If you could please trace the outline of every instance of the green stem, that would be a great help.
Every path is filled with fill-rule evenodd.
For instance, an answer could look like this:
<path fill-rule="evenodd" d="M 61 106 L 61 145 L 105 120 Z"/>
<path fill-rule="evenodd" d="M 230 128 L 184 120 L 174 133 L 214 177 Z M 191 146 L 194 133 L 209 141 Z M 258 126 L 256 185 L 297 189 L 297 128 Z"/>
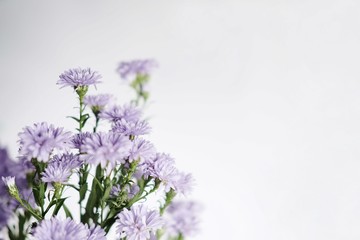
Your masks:
<path fill-rule="evenodd" d="M 93 127 L 93 132 L 96 133 L 99 122 L 100 119 L 98 115 L 95 115 L 96 119 L 94 129 Z"/>
<path fill-rule="evenodd" d="M 38 215 L 35 211 L 28 203 L 26 205 L 23 200 L 19 198 L 20 199 L 16 199 L 27 211 L 39 221 L 43 219 L 42 217 Z"/>
<path fill-rule="evenodd" d="M 142 183 L 139 185 L 140 189 L 138 193 L 125 205 L 115 209 L 116 208 L 111 209 L 108 213 L 101 225 L 105 232 L 108 233 L 112 226 L 115 222 L 116 221 L 117 213 L 122 211 L 122 209 L 127 208 L 129 209 L 132 205 L 140 199 L 142 199 L 142 197 L 144 190 L 147 186 L 147 185 L 151 180 L 151 178 L 145 180 L 141 179 Z M 157 187 L 154 187 L 151 191 L 146 194 L 146 196 L 157 189 Z"/>
<path fill-rule="evenodd" d="M 55 203 L 54 200 L 55 200 L 55 196 L 54 194 L 48 206 L 45 211 L 42 212 L 42 217 L 44 218 L 47 213 L 50 209 Z"/>
<path fill-rule="evenodd" d="M 69 218 L 73 219 L 73 217 L 69 209 L 64 202 L 63 206 L 66 216 L 67 217 L 71 217 Z"/>
<path fill-rule="evenodd" d="M 94 212 L 94 209 L 99 209 L 100 206 L 101 208 L 101 202 L 104 196 L 104 189 L 102 185 L 104 178 L 103 169 L 102 169 L 100 164 L 99 164 L 96 169 L 95 177 L 93 178 L 91 190 L 85 207 L 86 211 L 85 211 L 84 215 L 81 215 L 81 222 L 85 223 L 89 223 L 90 218 L 95 223 L 99 222 L 98 221 L 98 211 Z"/>
<path fill-rule="evenodd" d="M 58 207 L 59 201 L 58 201 L 62 195 L 63 185 L 58 183 L 54 183 L 55 190 L 50 202 L 48 206 L 44 212 L 42 212 L 42 217 L 44 218 L 45 216 L 51 208 L 51 207 L 55 205 L 55 210 Z"/>
<path fill-rule="evenodd" d="M 138 163 L 139 165 L 140 160 L 137 160 L 132 162 L 131 161 L 130 166 L 128 172 L 124 180 L 124 185 L 128 184 L 130 181 L 132 177 L 136 170 Z"/>
<path fill-rule="evenodd" d="M 84 164 L 80 169 L 79 174 L 79 202 L 80 218 L 82 223 L 84 221 L 84 217 L 82 214 L 82 210 L 83 208 L 82 203 L 85 198 L 88 187 L 87 180 L 89 172 L 88 168 L 89 166 L 88 164 Z"/>
<path fill-rule="evenodd" d="M 83 100 L 88 90 L 88 86 L 76 86 L 75 89 L 79 99 L 79 118 L 71 117 L 78 122 L 79 126 L 77 129 L 79 133 L 81 133 L 83 128 L 84 127 L 86 122 L 89 117 L 88 113 L 84 115 L 85 107 Z M 80 217 L 81 221 L 83 219 L 82 210 L 82 203 L 86 195 L 87 187 L 87 177 L 89 173 L 88 170 L 88 166 L 89 165 L 85 164 L 80 168 L 79 175 L 79 199 Z"/>
<path fill-rule="evenodd" d="M 79 100 L 79 119 L 73 118 L 79 123 L 79 127 L 77 130 L 81 133 L 84 126 L 86 122 L 89 117 L 88 113 L 84 115 L 85 107 L 83 100 L 88 90 L 88 86 L 79 86 L 75 88 L 76 93 L 78 94 Z"/>
<path fill-rule="evenodd" d="M 80 121 L 79 122 L 79 131 L 81 134 L 83 126 L 83 120 L 82 122 L 84 109 L 83 98 L 85 96 L 83 96 L 79 94 L 79 103 L 80 107 L 79 116 Z"/>
<path fill-rule="evenodd" d="M 46 163 L 42 162 L 38 162 L 36 158 L 33 158 L 31 161 L 33 165 L 34 165 L 36 170 L 33 177 L 32 181 L 33 189 L 33 194 L 37 205 L 40 206 L 42 216 L 44 216 L 44 201 L 46 189 L 47 186 L 46 183 L 40 181 L 40 184 L 38 181 L 42 176 L 42 171 L 43 173 L 46 167 Z M 18 199 L 17 200 L 20 202 Z"/>
<path fill-rule="evenodd" d="M 184 236 L 180 233 L 177 238 L 177 240 L 184 240 Z"/>
<path fill-rule="evenodd" d="M 144 194 L 146 195 L 142 195 L 144 191 L 144 190 L 147 186 L 147 183 L 150 182 L 151 179 L 150 179 L 145 182 L 144 186 L 141 186 L 139 193 L 130 200 L 126 206 L 128 208 L 130 208 L 134 203 L 146 198 L 149 195 L 154 192 L 158 189 L 160 185 L 160 180 L 159 182 L 156 178 L 155 183 L 155 184 L 153 188 L 149 191 Z"/>
<path fill-rule="evenodd" d="M 84 164 L 80 170 L 79 183 L 79 187 L 81 191 L 79 191 L 79 202 L 80 214 L 80 218 L 82 218 L 82 207 L 83 209 L 82 203 L 85 197 L 87 188 L 87 177 L 89 172 L 88 171 L 88 164 Z M 79 87 L 76 91 L 79 97 L 79 126 L 78 131 L 81 133 L 84 126 L 89 116 L 89 115 L 84 114 L 85 106 L 83 102 L 85 96 L 88 89 L 87 86 L 81 86 L 83 87 Z"/>

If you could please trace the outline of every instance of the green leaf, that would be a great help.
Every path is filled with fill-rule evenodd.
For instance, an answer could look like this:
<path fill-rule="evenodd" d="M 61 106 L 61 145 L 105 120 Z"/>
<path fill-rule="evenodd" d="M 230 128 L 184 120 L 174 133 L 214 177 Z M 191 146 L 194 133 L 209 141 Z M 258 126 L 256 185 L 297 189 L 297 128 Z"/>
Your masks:
<path fill-rule="evenodd" d="M 8 235 L 10 240 L 17 240 L 17 236 L 15 235 L 14 234 L 11 230 L 10 227 L 6 227 L 8 228 Z"/>
<path fill-rule="evenodd" d="M 85 114 L 81 116 L 80 121 L 81 128 L 85 126 L 85 124 L 90 117 L 90 115 L 89 114 Z"/>
<path fill-rule="evenodd" d="M 180 233 L 177 238 L 176 240 L 184 240 L 184 238 L 182 234 Z"/>
<path fill-rule="evenodd" d="M 81 185 L 79 193 L 80 195 L 80 201 L 84 200 L 88 187 L 88 185 L 86 182 L 82 185 Z"/>
<path fill-rule="evenodd" d="M 149 82 L 150 76 L 147 74 L 143 75 L 142 73 L 141 75 L 137 75 L 137 79 L 136 80 L 139 85 L 141 84 L 143 85 Z"/>
<path fill-rule="evenodd" d="M 62 199 L 58 199 L 56 202 L 56 206 L 53 213 L 53 216 L 57 215 L 59 211 L 63 205 L 65 200 L 67 199 L 65 198 L 60 198 Z"/>
<path fill-rule="evenodd" d="M 73 219 L 73 217 L 70 211 L 65 204 L 63 204 L 63 208 L 65 212 L 66 216 L 67 217 L 71 217 L 69 218 Z"/>
<path fill-rule="evenodd" d="M 92 184 L 92 188 L 89 197 L 87 201 L 86 208 L 86 222 L 88 218 L 91 218 L 96 220 L 96 213 L 94 213 L 94 208 L 98 208 L 100 205 L 100 199 L 103 195 L 101 186 L 98 185 L 100 184 L 96 178 L 94 178 Z"/>
<path fill-rule="evenodd" d="M 136 88 L 138 84 L 138 82 L 136 78 L 133 82 L 131 82 L 130 86 L 135 89 L 136 89 Z"/>
<path fill-rule="evenodd" d="M 33 193 L 35 201 L 38 206 L 40 206 L 40 199 L 39 201 L 40 196 L 39 189 L 36 187 L 33 188 Z"/>
<path fill-rule="evenodd" d="M 45 183 L 41 183 L 36 185 L 33 187 L 33 192 L 35 200 L 35 201 L 39 207 L 40 207 L 44 206 L 44 202 L 46 189 L 46 185 Z"/>
<path fill-rule="evenodd" d="M 104 192 L 102 199 L 102 201 L 106 201 L 109 197 L 111 189 L 112 189 L 112 184 L 111 184 L 108 186 L 107 187 Z"/>
<path fill-rule="evenodd" d="M 46 189 L 46 185 L 43 183 L 41 183 L 40 186 L 39 193 L 39 197 L 40 197 L 39 201 L 42 206 L 44 205 L 45 193 Z"/>
<path fill-rule="evenodd" d="M 73 119 L 77 122 L 80 122 L 80 119 L 77 118 L 72 116 L 67 116 L 68 118 L 72 118 Z"/>
<path fill-rule="evenodd" d="M 19 214 L 18 216 L 19 222 L 18 220 L 19 231 L 19 235 L 21 235 L 23 233 L 24 229 L 24 225 L 26 221 L 26 216 L 25 216 L 21 214 Z"/>
<path fill-rule="evenodd" d="M 81 116 L 80 121 L 85 121 L 91 116 L 89 114 L 85 114 Z"/>

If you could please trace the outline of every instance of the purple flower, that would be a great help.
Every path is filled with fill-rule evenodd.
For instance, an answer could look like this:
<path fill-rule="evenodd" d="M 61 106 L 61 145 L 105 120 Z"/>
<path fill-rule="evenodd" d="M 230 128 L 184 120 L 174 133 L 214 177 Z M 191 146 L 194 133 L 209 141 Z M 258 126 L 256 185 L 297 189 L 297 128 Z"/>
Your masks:
<path fill-rule="evenodd" d="M 174 183 L 173 182 L 175 192 L 180 193 L 184 195 L 188 194 L 191 191 L 194 184 L 194 180 L 192 176 L 192 174 L 188 173 L 178 172 L 176 177 Z"/>
<path fill-rule="evenodd" d="M 7 177 L 2 177 L 2 180 L 7 187 L 8 189 L 15 188 L 16 188 L 15 179 L 15 177 L 13 176 L 5 176 Z"/>
<path fill-rule="evenodd" d="M 2 212 L 0 219 L 0 230 L 7 222 L 3 222 L 8 218 L 15 208 L 19 207 L 19 203 L 9 195 L 7 182 L 12 186 L 12 181 L 6 176 L 14 176 L 16 180 L 16 186 L 21 196 L 30 203 L 33 207 L 35 203 L 31 189 L 29 187 L 27 179 L 27 173 L 34 170 L 27 166 L 28 161 L 23 158 L 21 158 L 16 162 L 9 157 L 6 149 L 0 147 L 0 177 L 5 177 L 6 182 L 0 181 L 0 213 Z M 1 209 L 7 209 L 3 212 Z"/>
<path fill-rule="evenodd" d="M 121 189 L 122 189 L 120 184 L 113 186 L 110 192 L 110 194 L 112 197 L 116 197 L 121 193 Z"/>
<path fill-rule="evenodd" d="M 45 170 L 42 174 L 42 178 L 41 178 L 43 182 L 58 183 L 59 183 L 63 184 L 67 182 L 71 175 L 74 169 L 80 166 L 81 165 L 81 161 L 79 160 L 79 156 L 72 154 L 63 154 L 65 155 L 58 156 L 58 155 L 54 156 L 52 160 L 49 163 Z"/>
<path fill-rule="evenodd" d="M 138 185 L 134 184 L 130 186 L 129 185 L 125 185 L 125 188 L 128 193 L 128 198 L 130 199 L 134 197 L 139 191 L 140 189 Z M 112 197 L 116 197 L 120 194 L 122 189 L 120 184 L 113 186 L 111 190 L 110 194 Z"/>
<path fill-rule="evenodd" d="M 128 195 L 129 199 L 133 198 L 137 193 L 138 195 L 138 193 L 140 189 L 138 185 L 134 184 L 132 186 L 131 184 L 130 190 L 129 188 Z"/>
<path fill-rule="evenodd" d="M 16 166 L 17 164 L 13 161 L 12 161 L 8 155 L 7 150 L 4 148 L 0 148 L 0 177 L 14 176 L 14 174 L 13 170 Z M 7 186 L 5 186 L 6 184 L 2 181 L 0 181 L 0 195 L 3 196 L 7 191 Z"/>
<path fill-rule="evenodd" d="M 144 60 L 137 60 L 120 62 L 119 67 L 118 65 L 117 72 L 120 74 L 121 78 L 125 79 L 125 80 L 131 77 L 133 77 L 137 75 L 149 75 L 151 70 L 159 65 L 157 63 L 155 60 L 151 59 L 146 59 Z"/>
<path fill-rule="evenodd" d="M 175 162 L 173 158 L 170 157 L 170 155 L 162 153 L 163 154 L 157 153 L 155 158 L 150 161 L 145 163 L 143 166 L 144 170 L 143 169 L 145 177 L 146 176 L 150 176 L 159 179 L 165 187 L 165 191 L 168 192 L 171 188 L 175 190 L 176 181 L 178 177 L 178 171 L 175 166 Z"/>
<path fill-rule="evenodd" d="M 89 106 L 91 108 L 102 108 L 107 105 L 112 98 L 112 96 L 108 94 L 100 94 L 96 95 L 88 95 L 84 97 L 84 101 L 85 105 Z"/>
<path fill-rule="evenodd" d="M 155 156 L 156 155 L 156 151 L 154 146 L 153 145 L 153 144 L 148 141 L 141 138 L 136 138 L 133 143 L 133 145 L 130 151 L 129 160 L 129 162 L 131 162 L 135 160 L 140 160 L 140 162 L 145 162 L 149 160 Z"/>
<path fill-rule="evenodd" d="M 193 201 L 173 201 L 166 209 L 164 216 L 166 233 L 171 237 L 175 237 L 181 234 L 186 238 L 194 235 L 198 230 L 199 221 L 198 216 L 201 208 L 200 208 L 199 204 Z"/>
<path fill-rule="evenodd" d="M 35 240 L 73 240 L 88 239 L 89 233 L 89 229 L 85 225 L 81 223 L 77 224 L 76 222 L 69 218 L 61 220 L 56 217 L 52 217 L 54 218 L 44 220 L 36 227 L 34 231 L 33 236 Z"/>
<path fill-rule="evenodd" d="M 88 132 L 84 132 L 76 134 L 72 137 L 71 141 L 71 145 L 75 148 L 79 149 L 80 150 L 82 146 L 85 142 L 85 139 L 91 136 L 92 133 Z"/>
<path fill-rule="evenodd" d="M 150 238 L 150 235 L 156 232 L 156 230 L 160 229 L 163 224 L 161 217 L 157 211 L 148 211 L 145 205 L 139 205 L 135 206 L 132 206 L 130 210 L 126 209 L 119 213 L 117 221 L 118 224 L 117 229 L 117 233 L 119 233 L 121 237 L 126 237 L 127 240 L 146 240 Z"/>
<path fill-rule="evenodd" d="M 125 119 L 121 119 L 115 123 L 112 130 L 124 135 L 129 136 L 135 136 L 144 135 L 149 133 L 151 128 L 149 127 L 148 122 L 144 121 L 138 121 L 134 122 L 130 121 L 126 121 Z"/>
<path fill-rule="evenodd" d="M 139 120 L 141 115 L 141 112 L 135 105 L 131 104 L 126 104 L 128 105 L 120 106 L 114 106 L 109 109 L 106 109 L 100 113 L 100 118 L 115 122 L 123 119 L 130 122 L 135 122 Z"/>
<path fill-rule="evenodd" d="M 19 153 L 28 159 L 35 158 L 40 161 L 47 162 L 51 153 L 55 149 L 61 150 L 68 147 L 70 141 L 71 133 L 69 132 L 64 132 L 62 128 L 56 128 L 52 125 L 43 122 L 34 124 L 33 127 L 25 127 L 21 133 L 19 133 L 20 141 L 20 148 Z"/>
<path fill-rule="evenodd" d="M 139 165 L 140 169 L 139 171 L 146 177 L 149 176 L 159 179 L 165 188 L 165 192 L 169 192 L 172 188 L 176 193 L 186 194 L 191 191 L 193 183 L 193 179 L 191 174 L 186 174 L 181 172 L 177 169 L 175 165 L 175 161 L 170 155 L 162 153 L 157 153 L 154 158 L 150 158 L 143 163 Z"/>
<path fill-rule="evenodd" d="M 97 133 L 93 133 L 90 137 L 86 138 L 81 150 L 84 153 L 86 153 L 85 158 L 88 163 L 91 163 L 96 165 L 100 164 L 104 168 L 109 164 L 110 169 L 114 168 L 117 164 L 125 162 L 125 159 L 128 155 L 129 150 L 131 146 L 131 141 L 127 137 L 114 133 L 106 133 L 101 132 Z"/>
<path fill-rule="evenodd" d="M 13 198 L 17 200 L 19 200 L 20 197 L 18 188 L 17 187 L 15 181 L 15 177 L 13 176 L 9 176 L 5 177 L 2 177 L 2 179 L 8 190 L 9 195 Z"/>
<path fill-rule="evenodd" d="M 87 240 L 106 240 L 106 236 L 105 236 L 106 234 L 104 230 L 99 226 L 97 226 L 94 224 L 92 224 L 89 229 L 89 238 L 88 236 Z"/>
<path fill-rule="evenodd" d="M 61 74 L 57 83 L 63 87 L 68 86 L 75 88 L 81 87 L 84 86 L 94 85 L 101 82 L 99 80 L 102 76 L 95 71 L 93 71 L 89 68 L 84 69 L 78 68 L 74 69 L 70 69 Z"/>
<path fill-rule="evenodd" d="M 157 236 L 153 233 L 150 233 L 150 237 L 149 240 L 158 240 Z"/>

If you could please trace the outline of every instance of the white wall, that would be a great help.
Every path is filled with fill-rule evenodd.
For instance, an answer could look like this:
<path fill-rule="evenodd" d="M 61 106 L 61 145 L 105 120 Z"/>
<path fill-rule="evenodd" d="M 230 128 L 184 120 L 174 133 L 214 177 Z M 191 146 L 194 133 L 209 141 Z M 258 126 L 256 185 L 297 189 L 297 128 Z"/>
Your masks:
<path fill-rule="evenodd" d="M 233 240 L 354 240 L 360 238 L 360 67 L 360 2 L 353 0 L 313 0 L 293 1 L 277 0 L 179 1 L 171 0 L 99 1 L 0 0 L 0 142 L 11 147 L 12 155 L 16 155 L 17 132 L 23 127 L 39 121 L 46 121 L 72 129 L 74 125 L 66 116 L 74 113 L 75 99 L 70 89 L 59 89 L 55 83 L 59 74 L 71 67 L 91 67 L 102 73 L 104 83 L 97 88 L 102 92 L 111 91 L 123 101 L 131 96 L 114 71 L 119 61 L 134 58 L 153 57 L 159 61 L 160 67 L 153 75 L 151 104 L 147 110 L 153 129 L 152 138 L 159 150 L 171 153 L 177 160 L 179 167 L 193 173 L 198 181 L 192 197 L 203 202 L 202 231 L 194 240 L 220 239 Z"/>

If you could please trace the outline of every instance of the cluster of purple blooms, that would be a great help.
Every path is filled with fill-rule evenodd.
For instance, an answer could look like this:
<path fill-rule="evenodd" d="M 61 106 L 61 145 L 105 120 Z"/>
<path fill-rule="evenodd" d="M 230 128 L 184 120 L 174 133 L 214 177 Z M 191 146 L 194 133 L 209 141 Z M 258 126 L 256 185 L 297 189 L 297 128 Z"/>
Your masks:
<path fill-rule="evenodd" d="M 7 150 L 4 148 L 0 148 L 0 175 L 4 181 L 0 181 L 0 229 L 6 226 L 9 218 L 10 218 L 14 211 L 20 204 L 10 197 L 7 193 L 7 182 L 12 180 L 8 176 L 14 176 L 17 180 L 17 187 L 22 195 L 27 198 L 30 203 L 33 204 L 32 194 L 26 179 L 26 173 L 32 170 L 30 165 L 26 163 L 23 158 L 18 161 L 14 161 L 8 154 Z"/>
<path fill-rule="evenodd" d="M 0 192 L 1 196 L 0 203 L 0 229 L 6 226 L 9 219 L 19 205 L 19 200 L 24 209 L 35 213 L 39 211 L 34 209 L 41 207 L 43 215 L 35 217 L 40 218 L 38 225 L 29 231 L 33 238 L 39 240 L 61 239 L 72 240 L 86 239 L 84 240 L 106 239 L 106 235 L 109 229 L 106 223 L 115 223 L 118 235 L 121 239 L 134 240 L 159 239 L 164 237 L 189 236 L 195 232 L 198 221 L 194 209 L 195 204 L 188 202 L 170 202 L 176 194 L 187 195 L 190 191 L 194 181 L 191 175 L 178 170 L 175 164 L 175 160 L 168 154 L 158 152 L 154 146 L 146 137 L 151 129 L 147 121 L 142 119 L 142 111 L 134 102 L 123 105 L 116 105 L 110 104 L 113 97 L 107 94 L 93 95 L 86 95 L 87 87 L 100 83 L 100 75 L 90 69 L 69 69 L 61 75 L 57 83 L 63 87 L 70 87 L 76 90 L 83 102 L 93 113 L 98 120 L 107 122 L 110 126 L 110 131 L 82 131 L 81 126 L 78 133 L 73 133 L 44 122 L 36 123 L 31 126 L 25 127 L 19 135 L 19 161 L 15 162 L 10 159 L 5 149 L 0 149 L 0 176 L 3 176 L 4 183 L 0 184 Z M 61 199 L 57 194 L 61 193 L 64 188 L 71 186 L 80 191 L 82 186 L 76 187 L 70 180 L 74 175 L 81 179 L 85 171 L 89 172 L 91 167 L 101 169 L 102 173 L 96 173 L 104 189 L 110 186 L 110 193 L 95 201 L 104 201 L 97 208 L 109 204 L 107 211 L 108 221 L 101 221 L 91 215 L 82 214 L 88 219 L 78 223 L 70 217 L 63 219 L 56 216 L 45 218 L 48 209 L 44 212 L 42 206 L 36 206 L 31 187 L 38 186 L 47 186 L 56 188 L 47 194 L 53 194 L 53 205 L 57 207 Z M 122 78 L 127 79 L 133 76 L 148 75 L 150 70 L 157 64 L 152 60 L 137 60 L 129 62 L 124 62 L 119 65 L 118 72 Z M 149 193 L 162 190 L 164 197 L 170 195 L 172 199 L 165 199 L 165 204 L 156 210 L 148 208 L 143 200 Z M 30 175 L 33 180 L 33 186 L 26 180 Z M 9 196 L 6 191 L 16 199 L 21 199 L 16 201 Z M 38 185 L 39 181 L 47 185 Z M 39 165 L 44 168 L 39 171 Z M 104 216 L 101 211 L 101 220 Z M 31 218 L 30 222 L 35 220 Z"/>

